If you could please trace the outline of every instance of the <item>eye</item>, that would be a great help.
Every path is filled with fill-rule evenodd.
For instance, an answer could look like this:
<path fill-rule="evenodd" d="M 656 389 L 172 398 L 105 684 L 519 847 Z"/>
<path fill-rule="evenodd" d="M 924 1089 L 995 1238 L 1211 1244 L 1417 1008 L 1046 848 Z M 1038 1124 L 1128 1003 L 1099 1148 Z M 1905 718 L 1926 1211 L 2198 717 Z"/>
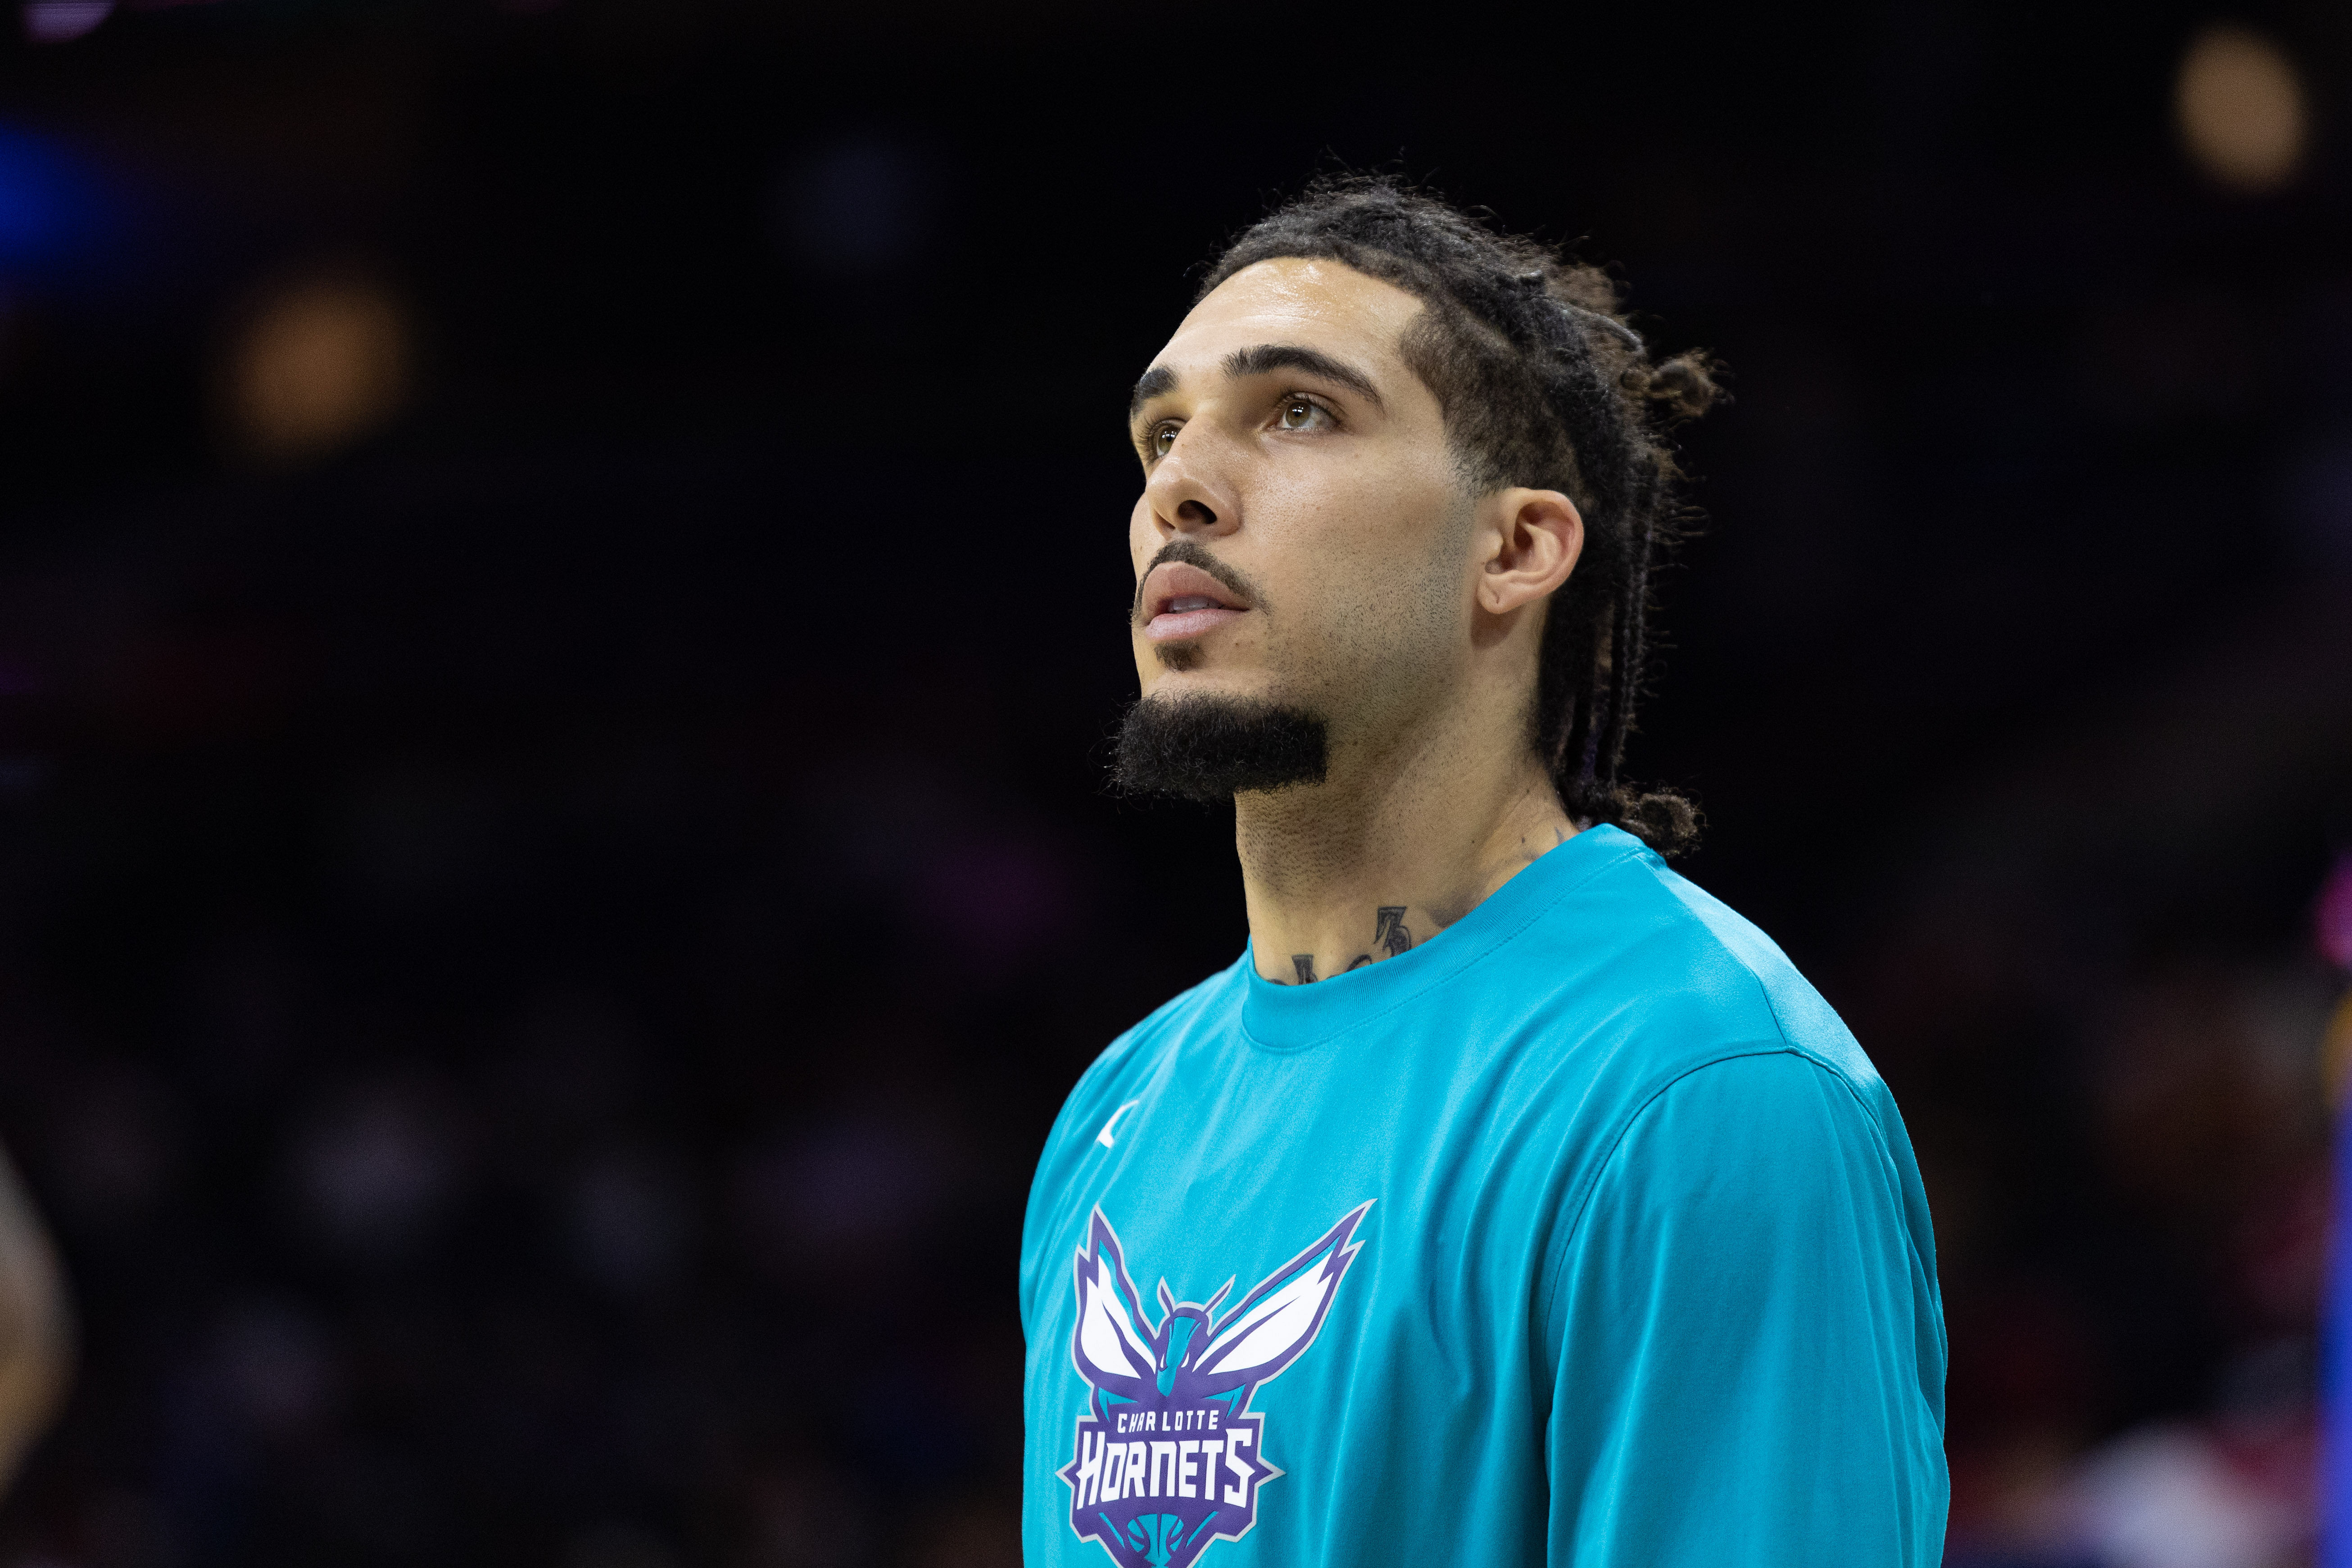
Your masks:
<path fill-rule="evenodd" d="M 1278 423 L 1282 429 L 1295 431 L 1315 428 L 1318 422 L 1328 421 L 1329 414 L 1319 405 L 1305 396 L 1294 396 L 1284 400 L 1280 406 Z"/>
<path fill-rule="evenodd" d="M 1149 455 L 1153 458 L 1164 457 L 1171 448 L 1181 426 L 1173 421 L 1164 421 L 1154 426 L 1146 433 L 1145 445 Z"/>

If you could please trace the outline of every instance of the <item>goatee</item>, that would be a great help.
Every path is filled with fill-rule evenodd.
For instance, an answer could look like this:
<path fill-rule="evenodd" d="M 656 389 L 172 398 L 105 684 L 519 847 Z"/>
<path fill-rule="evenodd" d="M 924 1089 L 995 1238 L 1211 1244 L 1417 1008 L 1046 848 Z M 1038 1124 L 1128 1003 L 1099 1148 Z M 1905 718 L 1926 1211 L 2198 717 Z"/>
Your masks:
<path fill-rule="evenodd" d="M 1324 781 L 1328 763 L 1328 742 L 1323 719 L 1305 710 L 1258 700 L 1197 697 L 1139 700 L 1127 710 L 1118 734 L 1111 784 L 1123 794 L 1163 796 L 1202 803 L 1218 803 L 1244 791 L 1270 791 Z"/>

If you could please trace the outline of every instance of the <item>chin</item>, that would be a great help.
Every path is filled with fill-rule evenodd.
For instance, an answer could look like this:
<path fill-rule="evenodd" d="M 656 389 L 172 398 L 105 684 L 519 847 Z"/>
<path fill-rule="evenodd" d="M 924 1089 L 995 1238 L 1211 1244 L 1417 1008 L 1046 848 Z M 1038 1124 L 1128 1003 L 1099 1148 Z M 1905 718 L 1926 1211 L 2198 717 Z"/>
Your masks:
<path fill-rule="evenodd" d="M 1173 643 L 1150 645 L 1151 663 L 1163 672 L 1189 672 L 1200 669 L 1206 664 L 1207 657 L 1201 644 L 1197 640 Z"/>
<path fill-rule="evenodd" d="M 1143 683 L 1142 698 L 1148 701 L 1166 701 L 1208 698 L 1234 700 L 1261 700 L 1272 698 L 1271 683 L 1259 673 L 1215 669 L 1197 661 L 1191 663 L 1163 663 L 1160 668 L 1150 673 Z"/>

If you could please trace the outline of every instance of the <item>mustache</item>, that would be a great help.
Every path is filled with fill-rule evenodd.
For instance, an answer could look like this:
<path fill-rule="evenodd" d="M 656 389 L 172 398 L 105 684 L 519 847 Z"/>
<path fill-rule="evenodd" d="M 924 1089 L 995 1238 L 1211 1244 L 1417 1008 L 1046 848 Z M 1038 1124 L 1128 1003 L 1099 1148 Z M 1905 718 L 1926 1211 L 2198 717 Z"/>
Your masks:
<path fill-rule="evenodd" d="M 1134 623 L 1141 624 L 1141 591 L 1152 570 L 1162 563 L 1173 562 L 1192 565 L 1211 576 L 1254 608 L 1265 609 L 1265 596 L 1250 578 L 1192 540 L 1181 538 L 1171 541 L 1158 551 L 1138 578 L 1129 616 Z"/>

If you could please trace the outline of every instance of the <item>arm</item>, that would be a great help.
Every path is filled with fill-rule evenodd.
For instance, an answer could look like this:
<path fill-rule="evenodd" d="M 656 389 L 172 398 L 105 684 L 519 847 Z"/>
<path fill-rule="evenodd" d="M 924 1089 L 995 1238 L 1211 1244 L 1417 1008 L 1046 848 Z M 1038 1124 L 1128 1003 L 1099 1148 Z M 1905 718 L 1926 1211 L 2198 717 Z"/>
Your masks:
<path fill-rule="evenodd" d="M 1906 1224 L 1908 1169 L 1845 1079 L 1794 1052 L 1773 1051 L 1717 1062 L 1675 1081 L 1635 1117 L 1599 1179 L 1562 1256 L 1549 1313 L 1557 1373 L 1546 1447 L 1553 1492 L 1549 1559 L 1560 1568 L 1932 1568 L 1940 1560 L 1948 1487 L 1942 1454 L 1943 1339 L 1931 1256 Z"/>

